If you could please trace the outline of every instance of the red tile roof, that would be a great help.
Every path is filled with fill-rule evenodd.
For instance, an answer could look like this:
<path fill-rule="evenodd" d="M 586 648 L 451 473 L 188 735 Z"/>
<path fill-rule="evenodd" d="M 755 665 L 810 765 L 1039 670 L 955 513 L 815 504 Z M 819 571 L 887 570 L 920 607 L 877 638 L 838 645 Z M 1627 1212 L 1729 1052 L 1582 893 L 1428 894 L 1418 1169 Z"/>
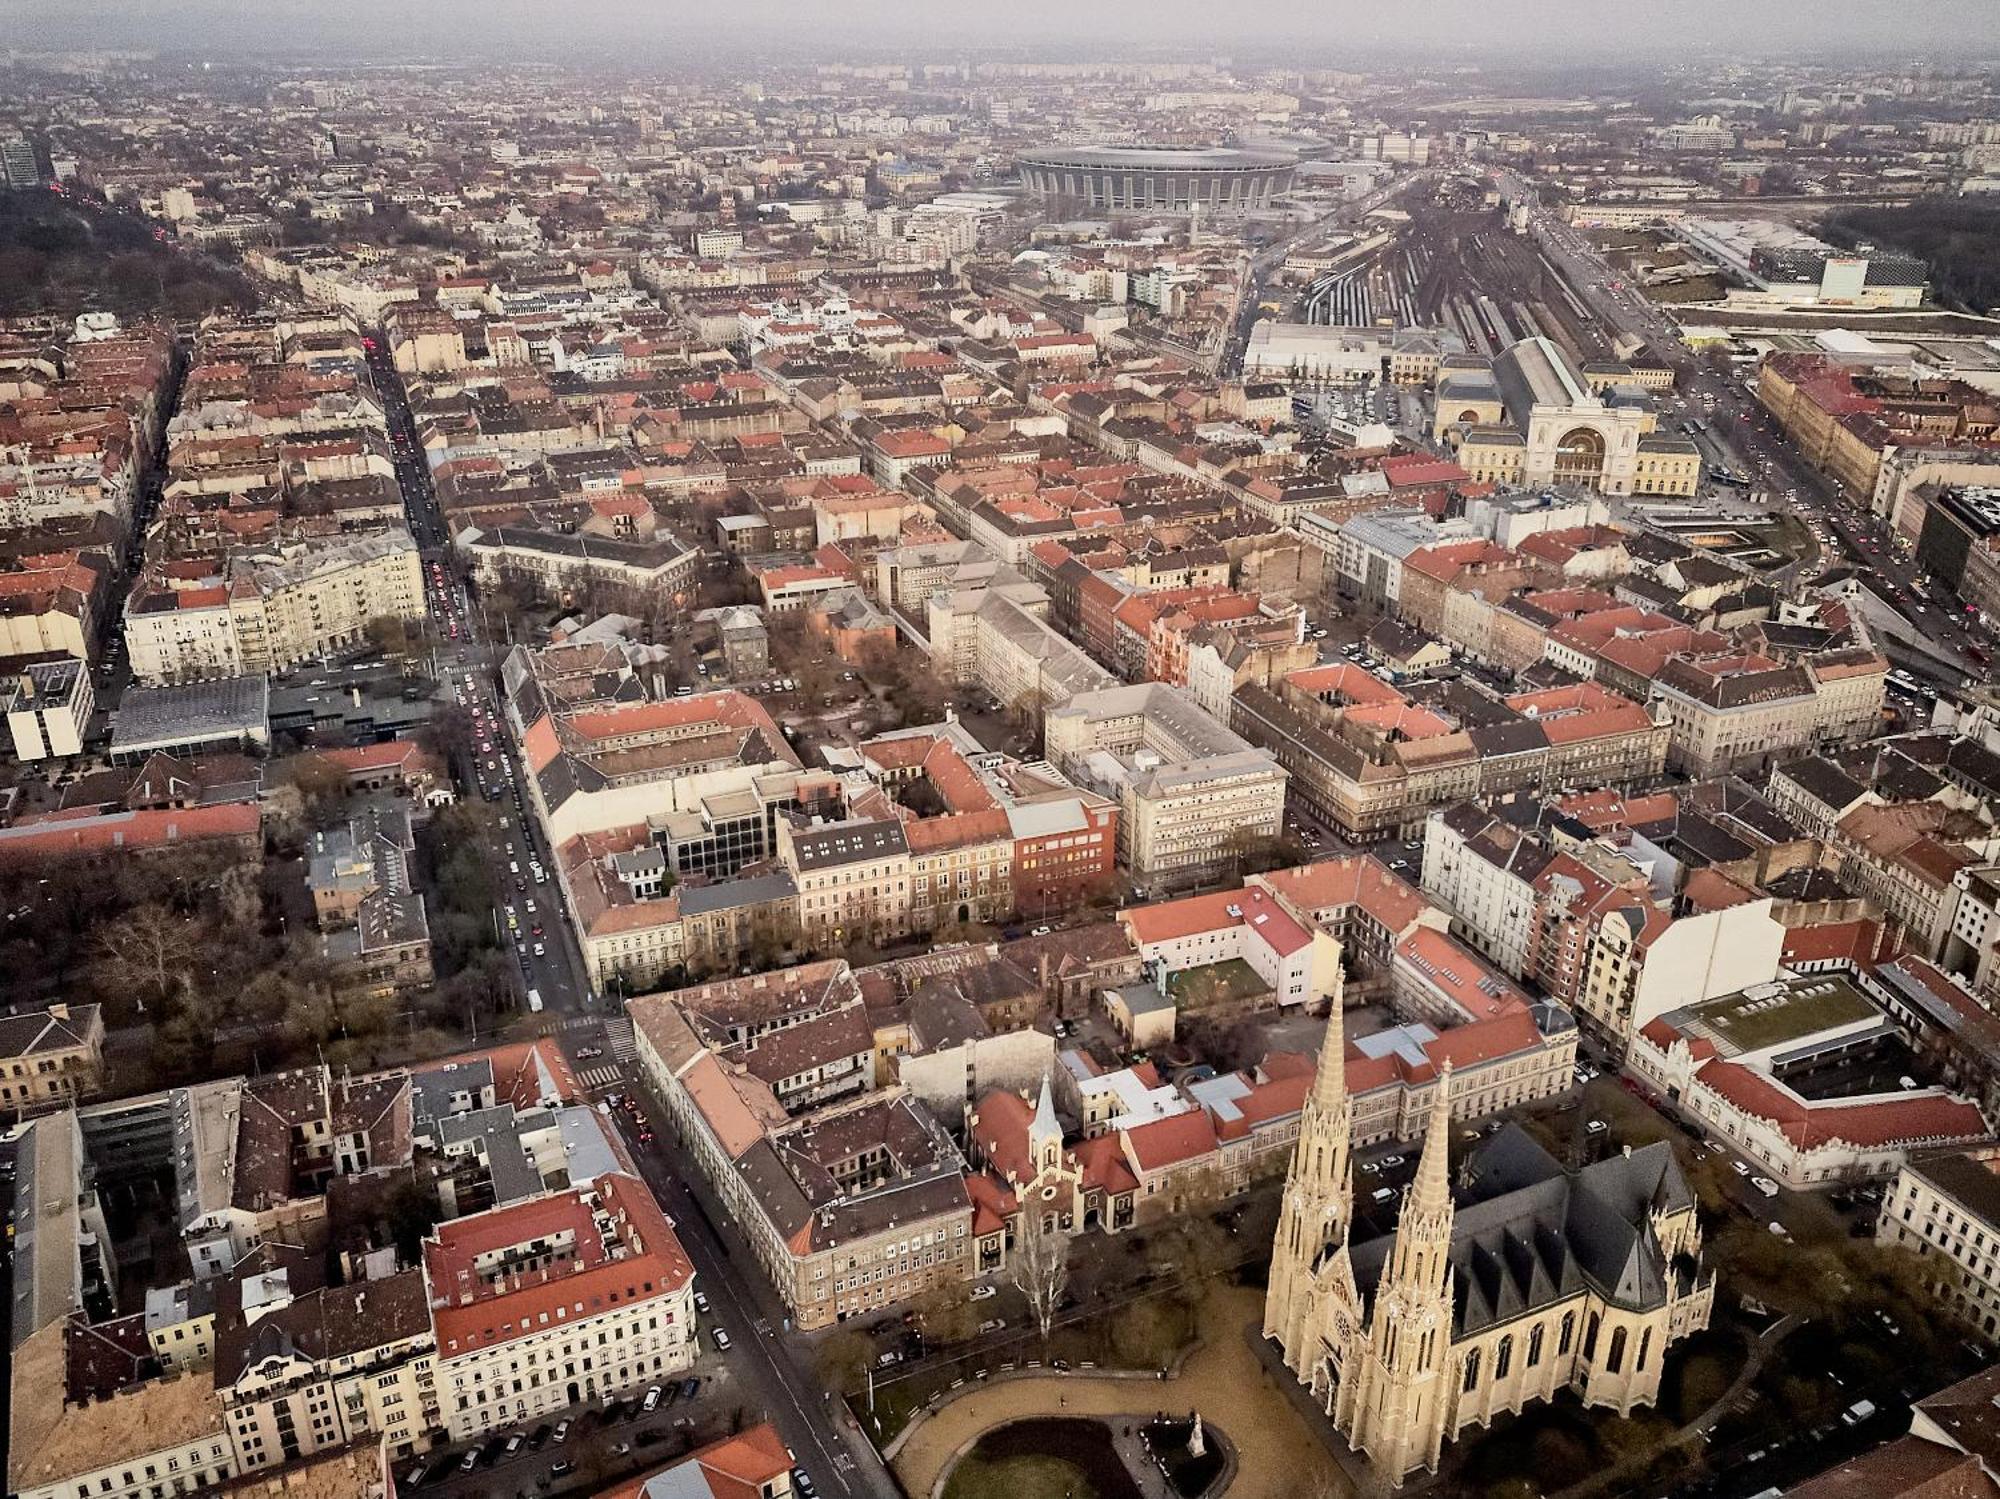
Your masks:
<path fill-rule="evenodd" d="M 423 1248 L 441 1362 L 558 1326 L 562 1320 L 587 1318 L 636 1301 L 675 1294 L 692 1280 L 693 1268 L 650 1192 L 634 1177 L 611 1173 L 593 1182 L 612 1236 L 608 1241 L 581 1188 L 441 1224 Z M 571 1251 L 567 1259 L 491 1281 L 482 1276 L 479 1260 L 500 1250 L 567 1235 Z"/>
<path fill-rule="evenodd" d="M 1238 888 L 1128 909 L 1120 916 L 1136 943 L 1144 945 L 1175 940 L 1200 933 L 1245 926 L 1280 956 L 1288 956 L 1309 944 L 1313 934 L 1262 888 Z"/>
<path fill-rule="evenodd" d="M 1699 1066 L 1696 1079 L 1743 1113 L 1773 1122 L 1793 1145 L 1806 1149 L 1838 1141 L 1861 1148 L 1954 1143 L 1987 1138 L 1988 1130 L 1979 1109 L 1969 1102 L 1935 1094 L 1892 1094 L 1858 1102 L 1809 1103 L 1759 1070 L 1716 1058 Z"/>
<path fill-rule="evenodd" d="M 1213 1152 L 1218 1147 L 1213 1122 L 1207 1111 L 1199 1109 L 1140 1125 L 1126 1132 L 1124 1136 L 1131 1158 L 1143 1172 L 1153 1173 Z"/>
<path fill-rule="evenodd" d="M 0 831 L 0 863 L 22 860 L 40 860 L 67 854 L 89 854 L 156 849 L 182 843 L 257 837 L 260 827 L 259 809 L 254 804 L 233 803 L 213 806 L 98 813 L 59 814 L 37 819 L 23 819 Z"/>
<path fill-rule="evenodd" d="M 789 1471 L 794 1458 L 773 1425 L 766 1422 L 694 1452 L 679 1461 L 635 1477 L 598 1493 L 595 1499 L 639 1499 L 650 1481 L 664 1474 L 690 1470 L 712 1499 L 760 1499 L 768 1487 Z M 679 1487 L 671 1488 L 676 1495 L 685 1492 Z"/>

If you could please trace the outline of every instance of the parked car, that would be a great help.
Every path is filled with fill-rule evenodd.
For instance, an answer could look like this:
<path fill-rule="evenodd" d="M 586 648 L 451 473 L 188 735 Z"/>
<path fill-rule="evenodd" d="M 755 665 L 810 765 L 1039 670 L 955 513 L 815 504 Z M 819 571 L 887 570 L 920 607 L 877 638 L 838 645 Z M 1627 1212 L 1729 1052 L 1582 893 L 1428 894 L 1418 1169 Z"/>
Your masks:
<path fill-rule="evenodd" d="M 987 1319 L 981 1323 L 978 1330 L 981 1335 L 988 1334 L 1004 1330 L 1006 1326 L 1004 1319 Z"/>
<path fill-rule="evenodd" d="M 648 1389 L 642 1402 L 641 1409 L 643 1414 L 652 1414 L 659 1406 L 664 1394 L 663 1388 L 657 1384 Z"/>
<path fill-rule="evenodd" d="M 974 1287 L 970 1294 L 969 1299 L 975 1301 L 981 1301 L 994 1298 L 997 1294 L 997 1288 L 991 1285 L 982 1284 Z"/>
<path fill-rule="evenodd" d="M 697 1313 L 705 1316 L 709 1314 L 710 1304 L 704 1292 L 698 1290 L 694 1293 L 693 1300 Z"/>
<path fill-rule="evenodd" d="M 1755 1176 L 1750 1179 L 1752 1187 L 1768 1198 L 1775 1198 L 1779 1193 L 1779 1186 L 1769 1178 L 1761 1176 Z"/>
<path fill-rule="evenodd" d="M 726 1330 L 718 1327 L 712 1330 L 712 1341 L 718 1351 L 727 1351 L 732 1345 L 732 1341 Z"/>
<path fill-rule="evenodd" d="M 555 1427 L 551 1439 L 552 1444 L 559 1445 L 565 1442 L 571 1428 L 571 1420 L 566 1418 L 559 1421 Z"/>

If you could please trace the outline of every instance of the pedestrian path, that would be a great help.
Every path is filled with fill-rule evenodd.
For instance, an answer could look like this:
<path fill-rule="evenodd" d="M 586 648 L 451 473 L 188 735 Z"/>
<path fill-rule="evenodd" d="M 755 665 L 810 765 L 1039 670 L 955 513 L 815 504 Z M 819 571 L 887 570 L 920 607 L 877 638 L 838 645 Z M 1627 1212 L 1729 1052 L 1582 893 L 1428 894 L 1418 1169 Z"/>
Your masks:
<path fill-rule="evenodd" d="M 913 1499 L 931 1499 L 959 1452 L 988 1429 L 1019 1418 L 1057 1414 L 1147 1417 L 1159 1410 L 1179 1415 L 1199 1410 L 1235 1443 L 1239 1467 L 1226 1499 L 1310 1499 L 1317 1494 L 1342 1495 L 1349 1490 L 1328 1455 L 1252 1352 L 1242 1331 L 1261 1314 L 1261 1298 L 1241 1288 L 1212 1286 L 1199 1317 L 1204 1339 L 1175 1376 L 1163 1382 L 1071 1374 L 1007 1380 L 969 1390 L 939 1407 L 908 1435 L 891 1464 Z"/>

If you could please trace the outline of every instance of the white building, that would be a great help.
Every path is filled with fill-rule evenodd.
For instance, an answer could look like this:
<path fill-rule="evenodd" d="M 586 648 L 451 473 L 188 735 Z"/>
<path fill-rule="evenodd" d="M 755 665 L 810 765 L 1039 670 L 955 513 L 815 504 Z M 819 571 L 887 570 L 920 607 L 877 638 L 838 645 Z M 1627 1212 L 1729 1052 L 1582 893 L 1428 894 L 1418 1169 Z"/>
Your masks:
<path fill-rule="evenodd" d="M 441 1417 L 453 1441 L 462 1441 L 687 1369 L 695 1355 L 693 1268 L 651 1194 L 636 1178 L 613 1172 L 570 1190 L 442 1224 L 423 1248 L 436 1337 L 436 1386 Z"/>
<path fill-rule="evenodd" d="M 277 670 L 363 642 L 369 622 L 381 616 L 413 621 L 426 613 L 420 552 L 408 532 L 398 529 L 329 546 L 288 548 L 280 552 L 230 560 L 226 574 L 184 581 L 150 574 L 135 585 L 125 609 L 125 636 L 134 675 L 142 681 L 159 682 Z"/>
<path fill-rule="evenodd" d="M 1164 986 L 1182 972 L 1232 960 L 1244 961 L 1268 986 L 1281 1009 L 1316 1004 L 1340 996 L 1342 980 L 1339 944 L 1333 937 L 1263 888 L 1246 887 L 1128 909 L 1120 916 L 1153 983 Z"/>
<path fill-rule="evenodd" d="M 16 758 L 22 761 L 73 756 L 82 753 L 83 738 L 96 704 L 87 662 L 73 658 L 58 661 L 33 663 L 20 672 L 6 701 L 6 717 Z"/>
<path fill-rule="evenodd" d="M 1670 1011 L 1648 1022 L 1633 1036 L 1626 1063 L 1633 1075 L 1668 1098 L 1783 1185 L 1798 1189 L 1896 1172 L 1915 1151 L 1984 1141 L 1991 1137 L 1978 1106 L 1939 1087 L 1918 1085 L 1865 1094 L 1843 1094 L 1820 1085 L 1815 1077 L 1894 1038 L 1894 1023 L 1843 974 L 1815 973 L 1754 986 L 1738 994 Z"/>
<path fill-rule="evenodd" d="M 2000 1158 L 1990 1150 L 1927 1156 L 1904 1164 L 1886 1193 L 1877 1221 L 1876 1242 L 1946 1259 L 1958 1270 L 1957 1282 L 1945 1295 L 1945 1305 L 1989 1340 L 2000 1338 L 2000 1173 Z"/>

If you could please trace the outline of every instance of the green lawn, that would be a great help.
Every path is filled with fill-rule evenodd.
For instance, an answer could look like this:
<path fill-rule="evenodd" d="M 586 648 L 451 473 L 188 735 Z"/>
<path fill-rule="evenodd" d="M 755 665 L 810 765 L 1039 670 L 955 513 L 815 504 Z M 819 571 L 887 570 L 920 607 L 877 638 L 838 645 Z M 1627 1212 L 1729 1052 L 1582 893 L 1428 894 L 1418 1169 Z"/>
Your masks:
<path fill-rule="evenodd" d="M 1241 959 L 1231 959 L 1183 971 L 1169 977 L 1165 986 L 1165 994 L 1181 1010 L 1202 1010 L 1248 1003 L 1269 992 L 1269 987 L 1248 963 Z"/>
<path fill-rule="evenodd" d="M 1875 1013 L 1872 1005 L 1847 982 L 1830 976 L 1820 982 L 1801 987 L 1783 996 L 1752 999 L 1738 996 L 1695 1007 L 1695 1017 L 1713 1033 L 1745 1051 L 1757 1051 L 1840 1024 L 1868 1018 Z"/>
<path fill-rule="evenodd" d="M 1063 1459 L 1050 1456 L 1023 1456 L 990 1461 L 969 1455 L 954 1469 L 946 1485 L 943 1499 L 1096 1499 L 1096 1492 L 1079 1468 Z"/>

